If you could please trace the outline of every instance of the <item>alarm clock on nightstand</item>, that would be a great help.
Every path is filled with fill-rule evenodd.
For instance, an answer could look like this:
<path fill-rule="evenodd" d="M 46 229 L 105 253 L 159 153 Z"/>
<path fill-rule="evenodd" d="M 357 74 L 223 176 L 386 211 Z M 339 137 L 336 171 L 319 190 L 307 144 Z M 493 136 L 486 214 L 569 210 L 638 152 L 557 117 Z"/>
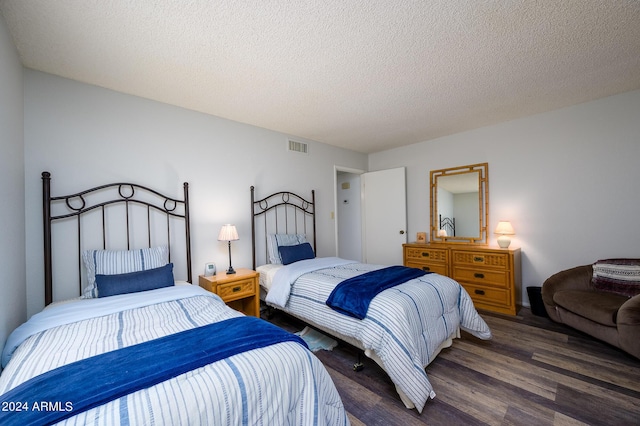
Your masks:
<path fill-rule="evenodd" d="M 211 262 L 209 264 L 208 262 L 205 266 L 204 276 L 207 277 L 216 275 L 216 267 L 215 263 Z"/>

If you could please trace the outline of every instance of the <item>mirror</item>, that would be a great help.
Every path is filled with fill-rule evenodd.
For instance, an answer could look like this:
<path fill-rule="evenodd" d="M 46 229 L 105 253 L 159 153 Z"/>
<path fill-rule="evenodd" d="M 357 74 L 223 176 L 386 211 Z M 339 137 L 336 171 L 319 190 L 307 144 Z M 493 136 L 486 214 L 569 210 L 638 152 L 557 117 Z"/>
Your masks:
<path fill-rule="evenodd" d="M 487 244 L 488 204 L 488 162 L 471 165 L 439 170 L 431 170 L 430 175 L 430 238 L 432 242 L 460 242 L 482 244 Z"/>

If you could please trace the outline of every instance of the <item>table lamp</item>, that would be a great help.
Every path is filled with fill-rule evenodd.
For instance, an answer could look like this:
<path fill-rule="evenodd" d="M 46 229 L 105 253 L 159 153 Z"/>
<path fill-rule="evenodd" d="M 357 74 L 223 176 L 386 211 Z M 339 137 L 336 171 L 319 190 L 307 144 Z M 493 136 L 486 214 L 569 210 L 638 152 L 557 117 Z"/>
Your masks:
<path fill-rule="evenodd" d="M 226 224 L 222 226 L 222 227 L 218 236 L 218 241 L 228 241 L 229 257 L 229 269 L 225 272 L 228 274 L 234 274 L 237 272 L 232 268 L 231 255 L 231 241 L 239 240 L 238 234 L 235 226 L 230 224 Z"/>
<path fill-rule="evenodd" d="M 494 233 L 500 235 L 497 240 L 498 244 L 501 248 L 508 248 L 510 244 L 511 240 L 509 236 L 511 235 L 515 235 L 514 229 L 509 221 L 500 221 L 498 224 Z"/>

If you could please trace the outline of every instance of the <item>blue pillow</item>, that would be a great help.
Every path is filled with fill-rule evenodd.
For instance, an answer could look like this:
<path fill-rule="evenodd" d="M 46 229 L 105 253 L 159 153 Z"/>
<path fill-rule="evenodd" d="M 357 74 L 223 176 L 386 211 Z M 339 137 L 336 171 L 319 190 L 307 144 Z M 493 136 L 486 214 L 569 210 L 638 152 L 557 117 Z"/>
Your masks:
<path fill-rule="evenodd" d="M 315 258 L 315 255 L 313 249 L 308 241 L 307 243 L 289 246 L 279 246 L 278 249 L 282 260 L 282 264 L 287 265 L 295 262 L 300 260 L 311 259 Z"/>
<path fill-rule="evenodd" d="M 306 235 L 304 234 L 269 234 L 267 240 L 267 250 L 269 263 L 274 264 L 282 264 L 282 260 L 279 251 L 279 246 L 289 246 L 301 244 L 307 242 Z"/>
<path fill-rule="evenodd" d="M 128 273 L 110 275 L 96 274 L 95 279 L 98 291 L 98 298 L 110 296 L 144 291 L 171 286 L 175 285 L 173 274 L 173 263 L 168 263 L 167 265 L 157 268 Z"/>

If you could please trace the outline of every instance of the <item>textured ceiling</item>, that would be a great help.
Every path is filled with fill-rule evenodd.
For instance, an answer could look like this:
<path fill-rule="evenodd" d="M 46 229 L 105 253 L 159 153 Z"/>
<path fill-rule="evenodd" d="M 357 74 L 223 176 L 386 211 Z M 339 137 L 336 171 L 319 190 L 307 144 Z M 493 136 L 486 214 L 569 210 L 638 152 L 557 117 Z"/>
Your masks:
<path fill-rule="evenodd" d="M 256 0 L 252 1 L 170 0 L 137 1 L 125 0 L 0 0 L 0 7 L 25 67 L 293 135 L 368 153 L 401 146 L 640 88 L 640 0 L 427 0 L 417 1 L 367 0 Z"/>

